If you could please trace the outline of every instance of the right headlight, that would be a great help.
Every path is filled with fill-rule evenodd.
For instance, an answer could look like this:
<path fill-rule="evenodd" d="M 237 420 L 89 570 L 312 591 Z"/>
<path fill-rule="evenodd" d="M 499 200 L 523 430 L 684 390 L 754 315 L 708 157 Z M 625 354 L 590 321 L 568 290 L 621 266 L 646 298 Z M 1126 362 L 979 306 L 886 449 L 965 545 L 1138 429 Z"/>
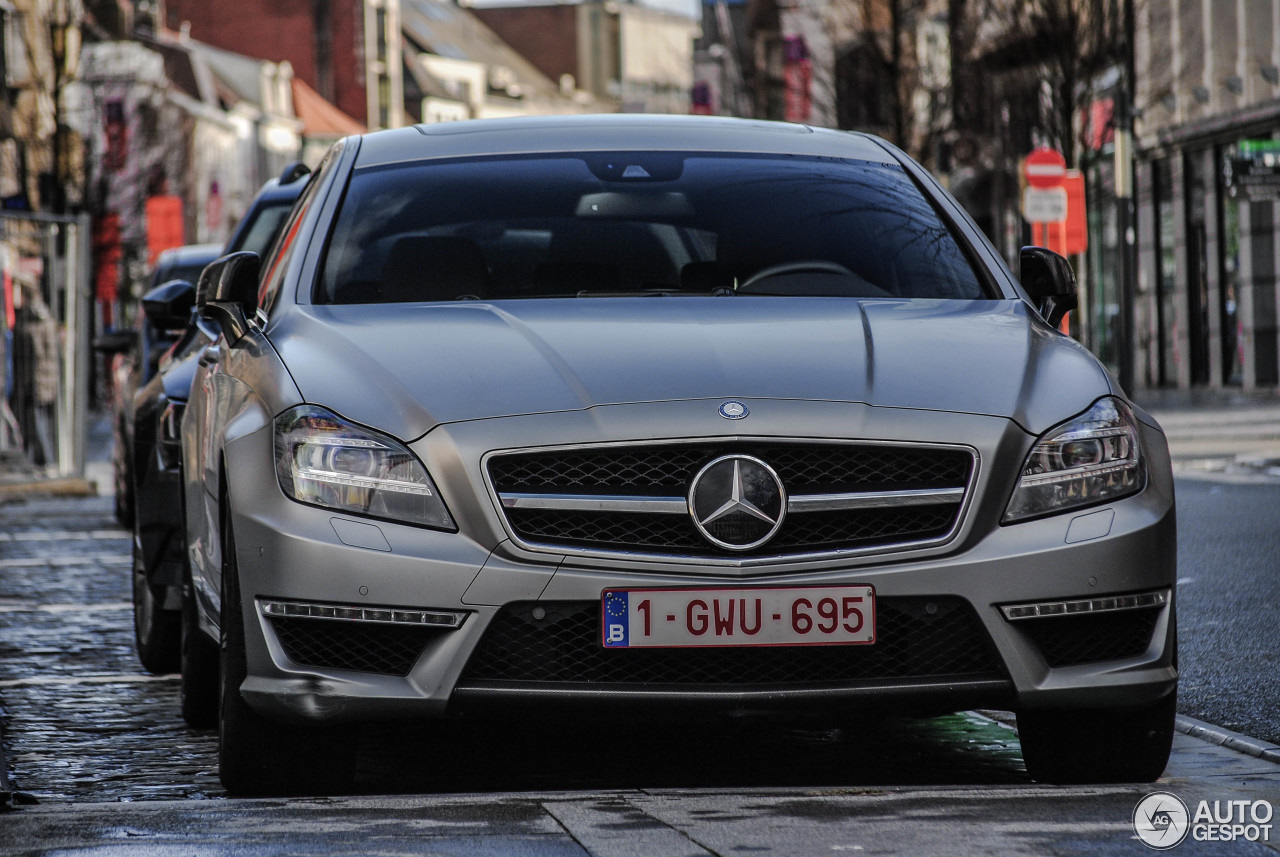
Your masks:
<path fill-rule="evenodd" d="M 274 423 L 277 478 L 284 493 L 295 501 L 340 511 L 441 529 L 457 529 L 425 468 L 408 448 L 393 438 L 349 422 L 322 408 L 305 404 L 278 415 Z"/>
<path fill-rule="evenodd" d="M 1138 437 L 1137 423 L 1128 405 L 1116 397 L 1106 397 L 1099 400 L 1086 412 L 1050 430 L 1036 444 L 1028 456 L 1002 522 L 1010 523 L 1112 500 L 1139 492 L 1145 485 L 1146 474 Z"/>

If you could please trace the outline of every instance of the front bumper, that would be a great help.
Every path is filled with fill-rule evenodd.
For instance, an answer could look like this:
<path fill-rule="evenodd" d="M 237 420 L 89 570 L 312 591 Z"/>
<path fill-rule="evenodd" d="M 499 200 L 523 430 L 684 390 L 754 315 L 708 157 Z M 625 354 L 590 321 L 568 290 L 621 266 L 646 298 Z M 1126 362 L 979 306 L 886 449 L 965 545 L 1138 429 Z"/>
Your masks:
<path fill-rule="evenodd" d="M 683 565 L 640 557 L 614 559 L 531 550 L 514 545 L 484 484 L 478 462 L 491 450 L 618 438 L 621 425 L 643 432 L 646 423 L 697 428 L 690 403 L 665 403 L 443 426 L 415 444 L 462 531 L 444 533 L 306 507 L 284 497 L 274 479 L 270 426 L 229 444 L 226 458 L 247 631 L 248 677 L 241 691 L 254 708 L 271 717 L 335 722 L 445 715 L 456 709 L 535 703 L 584 705 L 837 708 L 887 706 L 900 710 L 950 710 L 978 706 L 1018 709 L 1137 706 L 1164 697 L 1176 687 L 1174 623 L 1176 540 L 1172 482 L 1163 437 L 1154 427 L 1142 426 L 1150 482 L 1142 493 L 1113 503 L 1005 527 L 998 523 L 1022 458 L 1034 439 L 1006 420 L 955 414 L 915 414 L 834 403 L 801 403 L 810 437 L 839 437 L 839 425 L 861 437 L 972 445 L 981 461 L 963 523 L 949 543 L 906 552 L 734 566 Z M 901 612 L 900 644 L 911 649 L 927 619 L 958 606 L 992 658 L 971 668 L 897 666 L 843 673 L 840 680 L 738 682 L 731 663 L 717 680 L 697 684 L 673 672 L 604 673 L 589 681 L 522 677 L 523 666 L 485 672 L 477 666 L 486 634 L 514 616 L 596 610 L 603 588 L 855 584 L 873 584 L 878 603 Z M 263 611 L 263 600 L 462 613 L 461 626 L 361 635 L 375 624 L 353 621 L 339 634 L 333 619 L 301 619 L 308 638 Z M 1150 592 L 1167 592 L 1167 604 L 1083 624 L 1075 616 L 1009 621 L 1000 606 Z M 978 644 L 943 627 L 934 649 L 968 649 Z M 760 421 L 761 436 L 782 437 L 794 421 Z M 579 641 L 561 642 L 588 659 L 601 657 Z M 566 649 L 543 649 L 540 658 L 565 657 Z M 770 411 L 751 402 L 753 415 Z"/>

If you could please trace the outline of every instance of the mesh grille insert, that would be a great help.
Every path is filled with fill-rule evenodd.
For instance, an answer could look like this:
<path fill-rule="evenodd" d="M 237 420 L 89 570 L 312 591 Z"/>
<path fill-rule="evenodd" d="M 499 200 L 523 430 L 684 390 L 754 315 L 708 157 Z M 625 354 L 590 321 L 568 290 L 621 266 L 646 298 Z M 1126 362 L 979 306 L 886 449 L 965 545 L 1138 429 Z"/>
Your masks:
<path fill-rule="evenodd" d="M 489 471 L 495 487 L 500 492 L 550 492 L 682 494 L 698 470 L 712 459 L 728 454 L 741 453 L 761 458 L 774 468 L 792 493 L 824 493 L 899 488 L 962 487 L 967 481 L 972 463 L 971 454 L 959 450 L 825 444 L 765 444 L 735 443 L 555 451 L 499 455 L 489 461 Z"/>
<path fill-rule="evenodd" d="M 273 618 L 269 620 L 287 656 L 298 665 L 400 676 L 407 675 L 430 640 L 444 632 L 438 629 L 301 618 Z"/>
<path fill-rule="evenodd" d="M 1025 620 L 1017 623 L 1040 649 L 1049 667 L 1061 667 L 1133 657 L 1143 654 L 1149 646 L 1161 608 L 1049 617 Z"/>
<path fill-rule="evenodd" d="M 600 606 L 598 602 L 530 602 L 510 604 L 495 616 L 463 674 L 460 685 L 506 682 L 588 686 L 596 685 L 749 687 L 844 684 L 861 681 L 950 676 L 1004 678 L 999 658 L 971 606 L 961 598 L 885 598 L 877 600 L 877 642 L 871 645 L 750 648 L 604 649 L 600 644 Z M 546 612 L 545 619 L 532 618 L 535 605 Z"/>

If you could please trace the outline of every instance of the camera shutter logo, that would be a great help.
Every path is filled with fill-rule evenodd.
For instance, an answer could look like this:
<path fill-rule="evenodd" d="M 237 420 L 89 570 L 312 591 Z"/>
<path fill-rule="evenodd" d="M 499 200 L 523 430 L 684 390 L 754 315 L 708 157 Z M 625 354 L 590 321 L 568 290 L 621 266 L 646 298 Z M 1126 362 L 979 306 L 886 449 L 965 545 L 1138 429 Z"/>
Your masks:
<path fill-rule="evenodd" d="M 1185 803 L 1175 795 L 1164 792 L 1155 792 L 1144 797 L 1135 808 L 1132 821 L 1136 835 L 1145 845 L 1158 850 L 1165 850 L 1175 847 L 1185 839 L 1190 829 L 1190 814 Z"/>

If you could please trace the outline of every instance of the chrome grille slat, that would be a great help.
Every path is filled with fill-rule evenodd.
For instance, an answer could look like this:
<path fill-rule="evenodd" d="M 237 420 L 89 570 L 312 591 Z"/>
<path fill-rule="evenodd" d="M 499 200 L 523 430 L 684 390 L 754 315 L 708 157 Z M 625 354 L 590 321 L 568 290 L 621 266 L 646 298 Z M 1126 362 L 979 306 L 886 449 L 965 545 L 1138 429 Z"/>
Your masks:
<path fill-rule="evenodd" d="M 602 495 L 542 494 L 516 493 L 509 492 L 498 494 L 502 504 L 505 509 L 538 509 L 547 510 L 619 512 L 636 512 L 646 514 L 688 514 L 687 500 L 682 497 L 657 497 Z"/>
<path fill-rule="evenodd" d="M 878 442 L 786 442 L 738 438 L 708 442 L 646 443 L 497 452 L 486 457 L 486 475 L 516 543 L 530 549 L 606 555 L 636 555 L 702 562 L 730 559 L 727 552 L 706 542 L 689 519 L 687 489 L 695 474 L 708 462 L 726 454 L 751 455 L 774 466 L 787 490 L 786 520 L 775 538 L 756 550 L 734 554 L 749 561 L 765 558 L 909 549 L 945 541 L 955 533 L 976 466 L 976 454 L 966 447 Z"/>
<path fill-rule="evenodd" d="M 503 507 L 545 510 L 635 512 L 646 514 L 688 514 L 687 498 L 606 495 L 540 494 L 505 492 L 498 495 Z M 933 505 L 960 501 L 965 493 L 963 487 L 949 489 L 792 495 L 788 497 L 788 513 L 797 513 Z"/>
<path fill-rule="evenodd" d="M 791 495 L 788 499 L 788 513 L 795 513 L 854 510 L 880 508 L 895 508 L 936 505 L 961 502 L 964 495 L 963 487 L 937 490 L 916 490 L 869 492 L 853 492 L 834 494 L 811 494 Z"/>

